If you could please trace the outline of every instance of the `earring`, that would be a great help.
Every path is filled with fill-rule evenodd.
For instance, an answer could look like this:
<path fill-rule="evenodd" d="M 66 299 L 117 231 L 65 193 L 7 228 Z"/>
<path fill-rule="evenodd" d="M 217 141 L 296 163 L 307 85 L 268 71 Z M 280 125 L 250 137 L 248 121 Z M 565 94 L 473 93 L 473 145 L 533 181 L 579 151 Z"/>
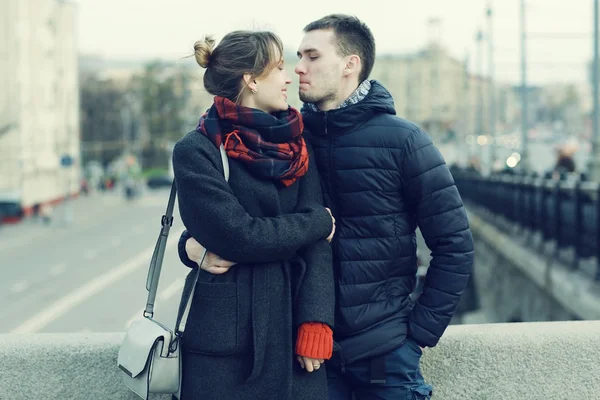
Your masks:
<path fill-rule="evenodd" d="M 255 89 L 251 89 L 251 92 L 254 94 L 258 93 L 257 92 L 257 90 Z"/>

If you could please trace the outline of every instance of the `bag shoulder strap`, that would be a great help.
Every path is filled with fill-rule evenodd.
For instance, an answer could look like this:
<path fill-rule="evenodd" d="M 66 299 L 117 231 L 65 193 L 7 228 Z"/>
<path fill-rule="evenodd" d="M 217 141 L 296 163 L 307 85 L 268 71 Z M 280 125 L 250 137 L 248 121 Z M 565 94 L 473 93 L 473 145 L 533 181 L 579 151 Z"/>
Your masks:
<path fill-rule="evenodd" d="M 229 166 L 228 157 L 224 148 L 223 144 L 221 144 L 220 149 L 222 164 L 224 172 L 224 176 L 226 181 L 229 181 L 229 175 L 230 171 L 229 170 Z"/>
<path fill-rule="evenodd" d="M 165 250 L 169 232 L 173 222 L 173 213 L 176 195 L 176 185 L 173 181 L 167 207 L 165 214 L 161 217 L 161 229 L 150 264 L 146 285 L 148 292 L 148 296 L 143 316 L 153 318 L 154 307 Z M 183 332 L 189 311 L 199 273 L 199 268 L 193 268 L 186 278 L 179 309 L 175 329 L 176 334 Z M 221 143 L 220 151 L 225 180 L 229 181 L 229 164 L 227 155 L 223 145 Z M 203 261 L 206 254 L 206 249 L 201 260 Z"/>

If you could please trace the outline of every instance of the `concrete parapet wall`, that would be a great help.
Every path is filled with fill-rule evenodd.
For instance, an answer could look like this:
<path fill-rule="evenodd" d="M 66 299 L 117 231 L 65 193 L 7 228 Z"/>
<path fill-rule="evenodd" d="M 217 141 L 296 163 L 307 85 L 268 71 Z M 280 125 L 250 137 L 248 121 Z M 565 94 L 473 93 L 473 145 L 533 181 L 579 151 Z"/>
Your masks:
<path fill-rule="evenodd" d="M 536 238 L 530 234 L 517 233 L 510 235 L 485 219 L 478 213 L 471 210 L 468 214 L 475 242 L 475 265 L 472 279 L 475 280 L 483 314 L 486 314 L 486 322 L 533 321 L 581 320 L 600 320 L 600 284 L 593 279 L 585 264 L 580 269 L 572 269 L 547 253 L 534 246 Z"/>
<path fill-rule="evenodd" d="M 425 350 L 422 367 L 424 376 L 434 387 L 434 398 L 448 400 L 535 400 L 600 399 L 600 359 L 600 321 L 573 321 L 568 322 L 540 322 L 450 326 L 437 347 Z"/>
<path fill-rule="evenodd" d="M 592 321 L 552 322 L 450 326 L 437 347 L 425 350 L 422 365 L 424 377 L 434 386 L 434 399 L 455 400 L 474 399 L 507 400 L 600 399 L 600 322 Z M 116 363 L 117 351 L 123 337 L 122 333 L 78 333 L 64 334 L 0 335 L 0 400 L 40 399 L 49 400 L 81 399 L 134 400 L 135 396 L 122 385 Z M 169 396 L 156 396 L 155 399 L 169 399 Z"/>
<path fill-rule="evenodd" d="M 0 335 L 0 400 L 31 400 L 35 399 L 56 400 L 101 400 L 134 400 L 139 398 L 131 393 L 122 385 L 120 376 L 121 372 L 116 363 L 118 348 L 125 334 L 119 333 L 77 333 L 73 334 L 14 334 Z M 157 397 L 157 399 L 171 400 L 168 396 Z"/>

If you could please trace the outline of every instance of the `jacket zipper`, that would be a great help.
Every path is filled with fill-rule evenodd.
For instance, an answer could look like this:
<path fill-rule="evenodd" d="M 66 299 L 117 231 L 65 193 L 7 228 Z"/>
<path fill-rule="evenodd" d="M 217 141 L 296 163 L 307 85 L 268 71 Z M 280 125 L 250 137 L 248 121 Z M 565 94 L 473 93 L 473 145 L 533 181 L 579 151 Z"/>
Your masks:
<path fill-rule="evenodd" d="M 333 213 L 337 212 L 337 204 L 336 200 L 334 193 L 334 173 L 333 150 L 333 143 L 334 137 L 329 135 L 327 121 L 327 112 L 324 113 L 324 118 L 325 134 L 329 141 L 329 168 L 328 181 L 330 193 L 331 201 L 332 202 L 331 207 Z"/>
<path fill-rule="evenodd" d="M 337 213 L 338 209 L 337 201 L 337 197 L 334 192 L 335 192 L 334 179 L 334 160 L 333 156 L 334 152 L 334 145 L 333 141 L 334 139 L 334 135 L 329 135 L 328 131 L 327 120 L 327 111 L 324 114 L 325 134 L 329 142 L 329 151 L 328 158 L 329 164 L 328 183 L 331 201 L 331 210 L 335 217 Z M 336 244 L 335 243 L 335 238 L 338 235 L 335 235 L 332 245 Z"/>
<path fill-rule="evenodd" d="M 328 133 L 327 116 L 327 112 L 324 112 L 324 130 L 326 136 L 329 141 L 328 157 L 329 165 L 329 170 L 327 175 L 331 203 L 330 207 L 333 214 L 337 215 L 338 210 L 337 197 L 335 193 L 334 162 L 334 135 Z M 333 252 L 337 254 L 338 248 L 338 232 L 336 229 L 336 233 L 333 238 L 331 245 Z M 334 275 L 337 281 L 340 277 L 339 266 L 334 262 Z M 337 289 L 338 291 L 338 286 L 336 284 L 336 296 L 338 296 Z M 339 227 L 339 223 L 337 227 Z"/>

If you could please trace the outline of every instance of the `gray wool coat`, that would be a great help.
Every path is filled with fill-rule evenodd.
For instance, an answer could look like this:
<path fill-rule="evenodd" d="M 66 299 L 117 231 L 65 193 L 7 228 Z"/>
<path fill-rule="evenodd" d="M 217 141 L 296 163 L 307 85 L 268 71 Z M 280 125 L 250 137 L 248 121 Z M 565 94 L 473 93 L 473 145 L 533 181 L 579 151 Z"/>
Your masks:
<path fill-rule="evenodd" d="M 325 368 L 309 373 L 300 368 L 294 352 L 298 326 L 304 322 L 321 322 L 333 327 L 335 295 L 330 244 L 325 239 L 332 230 L 331 217 L 322 204 L 321 187 L 310 147 L 308 172 L 288 188 L 278 182 L 252 176 L 241 162 L 230 158 L 230 182 L 224 179 L 219 149 L 202 134 L 193 131 L 180 140 L 174 148 L 173 161 L 180 213 L 186 230 L 180 241 L 180 256 L 187 266 L 198 267 L 186 257 L 182 247 L 190 235 L 207 249 L 224 258 L 238 263 L 225 274 L 213 275 L 201 270 L 182 342 L 183 358 L 182 400 L 270 400 L 327 399 Z"/>

